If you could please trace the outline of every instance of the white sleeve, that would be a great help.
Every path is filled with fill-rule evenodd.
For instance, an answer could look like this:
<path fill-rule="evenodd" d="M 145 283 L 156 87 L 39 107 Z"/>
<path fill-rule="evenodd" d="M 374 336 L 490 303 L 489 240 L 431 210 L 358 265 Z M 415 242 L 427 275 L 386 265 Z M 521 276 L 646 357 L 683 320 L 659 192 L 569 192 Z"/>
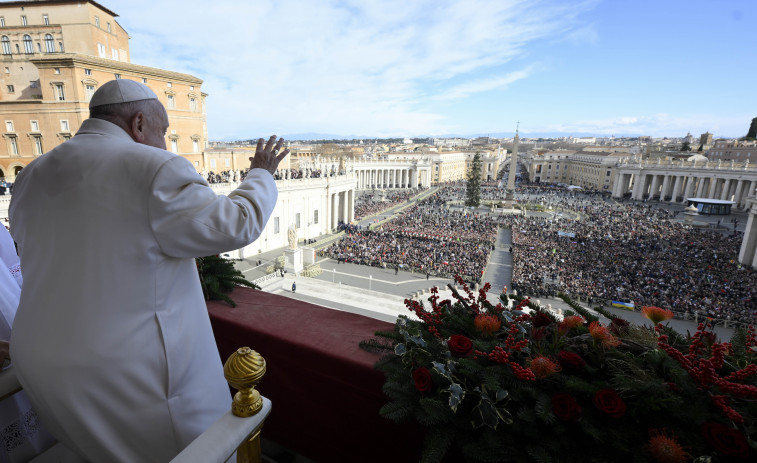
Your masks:
<path fill-rule="evenodd" d="M 153 181 L 148 210 L 151 227 L 161 250 L 167 255 L 174 257 L 198 257 L 215 254 L 241 248 L 253 242 L 262 232 L 275 206 L 278 193 L 273 176 L 265 169 L 254 169 L 238 187 L 227 196 L 217 195 L 186 159 L 177 156 L 161 165 Z"/>

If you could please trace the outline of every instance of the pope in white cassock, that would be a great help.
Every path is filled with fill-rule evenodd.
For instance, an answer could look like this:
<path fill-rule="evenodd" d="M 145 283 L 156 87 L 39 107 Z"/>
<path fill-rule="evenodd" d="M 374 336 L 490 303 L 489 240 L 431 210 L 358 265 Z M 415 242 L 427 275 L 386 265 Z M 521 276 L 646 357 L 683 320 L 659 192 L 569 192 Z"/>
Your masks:
<path fill-rule="evenodd" d="M 72 139 L 30 163 L 17 177 L 10 207 L 11 233 L 17 244 L 25 279 L 10 342 L 11 355 L 21 383 L 48 430 L 62 443 L 91 462 L 167 462 L 229 409 L 231 399 L 209 321 L 194 258 L 228 251 L 248 245 L 260 235 L 275 205 L 278 192 L 272 175 L 289 150 L 280 152 L 283 140 L 271 137 L 265 145 L 260 138 L 249 174 L 229 196 L 217 196 L 186 159 L 166 151 L 167 113 L 149 87 L 123 78 L 102 85 L 90 100 L 90 116 Z"/>

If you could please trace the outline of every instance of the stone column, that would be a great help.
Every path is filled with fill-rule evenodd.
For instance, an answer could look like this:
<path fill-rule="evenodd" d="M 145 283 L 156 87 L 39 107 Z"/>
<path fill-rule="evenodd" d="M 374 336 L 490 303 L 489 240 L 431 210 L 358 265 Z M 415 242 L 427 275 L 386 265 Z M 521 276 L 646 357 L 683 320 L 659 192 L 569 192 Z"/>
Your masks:
<path fill-rule="evenodd" d="M 668 191 L 670 187 L 670 175 L 664 175 L 663 181 L 660 194 L 660 199 L 661 201 L 665 200 L 665 197 L 668 196 Z"/>
<path fill-rule="evenodd" d="M 707 198 L 714 199 L 715 197 L 716 188 L 720 179 L 716 178 L 710 178 L 710 182 L 709 191 L 707 195 Z"/>
<path fill-rule="evenodd" d="M 701 177 L 697 177 L 698 181 L 699 184 L 698 184 L 696 193 L 696 197 L 701 198 L 703 197 L 705 184 L 707 179 L 705 177 L 699 178 Z"/>
<path fill-rule="evenodd" d="M 338 210 L 338 193 L 333 193 L 331 196 L 331 210 L 332 214 L 331 229 L 333 230 L 337 228 L 338 224 L 339 217 Z"/>
<path fill-rule="evenodd" d="M 681 184 L 684 177 L 677 175 L 675 178 L 674 187 L 673 185 L 673 190 L 671 193 L 671 198 L 670 202 L 674 203 L 677 202 L 677 198 L 680 192 L 681 188 Z"/>
<path fill-rule="evenodd" d="M 341 205 L 342 211 L 342 219 L 347 225 L 350 221 L 349 220 L 349 210 L 347 198 L 349 192 L 345 191 L 340 194 Z"/>
<path fill-rule="evenodd" d="M 757 199 L 751 199 L 747 202 L 750 206 L 749 215 L 745 229 L 745 233 L 739 253 L 739 262 L 745 265 L 757 268 Z"/>
<path fill-rule="evenodd" d="M 661 176 L 654 174 L 656 175 L 652 175 L 651 187 L 650 190 L 649 195 L 649 199 L 652 200 L 657 193 L 659 185 L 659 177 Z"/>
<path fill-rule="evenodd" d="M 744 180 L 737 180 L 736 183 L 734 193 L 734 202 L 736 203 L 735 207 L 743 208 L 742 207 L 742 198 L 741 198 L 745 182 Z"/>
<path fill-rule="evenodd" d="M 350 223 L 354 221 L 354 202 L 355 196 L 354 198 L 355 191 L 356 190 L 352 189 L 348 191 L 348 198 L 347 204 L 348 202 L 348 215 L 349 221 Z"/>
<path fill-rule="evenodd" d="M 721 190 L 720 199 L 723 200 L 729 200 L 730 194 L 729 196 L 730 190 L 729 192 L 731 185 L 731 179 L 725 179 L 723 183 L 722 192 Z"/>

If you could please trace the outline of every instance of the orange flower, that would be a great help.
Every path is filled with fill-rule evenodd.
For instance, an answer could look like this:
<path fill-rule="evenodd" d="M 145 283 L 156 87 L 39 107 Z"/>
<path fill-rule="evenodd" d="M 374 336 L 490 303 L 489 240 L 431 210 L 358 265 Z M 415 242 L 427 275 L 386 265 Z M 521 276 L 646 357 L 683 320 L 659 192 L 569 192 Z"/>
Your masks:
<path fill-rule="evenodd" d="M 566 316 L 560 324 L 557 331 L 561 334 L 567 333 L 571 329 L 581 326 L 586 321 L 582 317 L 578 316 Z"/>
<path fill-rule="evenodd" d="M 642 314 L 656 325 L 664 321 L 671 319 L 674 315 L 672 311 L 653 306 L 642 306 Z"/>
<path fill-rule="evenodd" d="M 498 316 L 494 315 L 483 314 L 479 314 L 474 318 L 474 323 L 477 329 L 481 331 L 485 335 L 490 335 L 498 331 L 501 327 L 501 321 Z"/>
<path fill-rule="evenodd" d="M 548 358 L 544 356 L 539 356 L 534 358 L 529 361 L 529 368 L 534 372 L 535 376 L 539 379 L 544 378 L 553 374 L 561 370 L 560 365 L 554 362 Z"/>
<path fill-rule="evenodd" d="M 667 436 L 665 433 L 658 430 L 650 430 L 651 437 L 646 447 L 658 463 L 683 463 L 687 462 L 690 456 L 677 441 L 675 436 Z"/>
<path fill-rule="evenodd" d="M 607 328 L 602 326 L 598 321 L 593 321 L 589 326 L 589 331 L 594 340 L 601 343 L 605 347 L 615 347 L 621 344 L 620 340 L 612 335 Z"/>

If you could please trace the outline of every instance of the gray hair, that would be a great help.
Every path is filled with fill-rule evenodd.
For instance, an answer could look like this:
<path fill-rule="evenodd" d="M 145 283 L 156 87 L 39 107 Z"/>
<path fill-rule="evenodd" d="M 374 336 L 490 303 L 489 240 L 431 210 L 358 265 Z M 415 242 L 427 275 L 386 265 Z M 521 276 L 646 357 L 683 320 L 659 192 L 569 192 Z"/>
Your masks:
<path fill-rule="evenodd" d="M 147 117 L 151 117 L 153 112 L 156 108 L 152 105 L 156 103 L 160 104 L 158 100 L 147 99 L 129 102 L 101 105 L 91 108 L 89 117 L 108 121 L 126 130 L 132 117 L 139 112 L 143 112 Z"/>

